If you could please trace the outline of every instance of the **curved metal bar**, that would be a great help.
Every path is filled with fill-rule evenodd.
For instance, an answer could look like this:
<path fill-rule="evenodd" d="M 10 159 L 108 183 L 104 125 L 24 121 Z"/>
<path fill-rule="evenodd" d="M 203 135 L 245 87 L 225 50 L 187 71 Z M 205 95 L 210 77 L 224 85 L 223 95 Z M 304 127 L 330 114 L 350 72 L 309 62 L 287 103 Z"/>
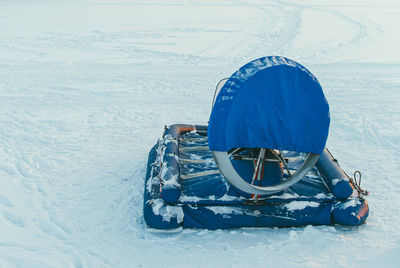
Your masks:
<path fill-rule="evenodd" d="M 246 182 L 236 171 L 232 164 L 227 152 L 212 151 L 217 165 L 224 177 L 234 186 L 239 189 L 243 191 L 251 194 L 266 195 L 270 195 L 281 191 L 294 184 L 300 180 L 314 167 L 318 160 L 320 155 L 319 154 L 309 153 L 301 167 L 290 177 L 286 180 L 275 185 L 271 186 L 266 186 L 262 187 L 253 185 Z"/>
<path fill-rule="evenodd" d="M 217 85 L 214 93 L 212 105 L 211 109 L 213 108 L 216 98 L 218 95 L 220 91 L 226 82 L 229 78 L 224 78 L 220 80 Z"/>

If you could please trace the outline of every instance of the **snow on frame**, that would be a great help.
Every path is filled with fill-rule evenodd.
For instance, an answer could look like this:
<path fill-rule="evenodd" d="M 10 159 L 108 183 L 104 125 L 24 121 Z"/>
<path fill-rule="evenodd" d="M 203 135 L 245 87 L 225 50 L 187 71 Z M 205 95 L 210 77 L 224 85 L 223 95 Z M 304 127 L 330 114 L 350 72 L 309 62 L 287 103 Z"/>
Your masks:
<path fill-rule="evenodd" d="M 289 203 L 284 205 L 285 208 L 290 211 L 298 210 L 302 210 L 306 208 L 307 207 L 319 207 L 320 205 L 320 203 L 311 201 L 293 201 Z"/>

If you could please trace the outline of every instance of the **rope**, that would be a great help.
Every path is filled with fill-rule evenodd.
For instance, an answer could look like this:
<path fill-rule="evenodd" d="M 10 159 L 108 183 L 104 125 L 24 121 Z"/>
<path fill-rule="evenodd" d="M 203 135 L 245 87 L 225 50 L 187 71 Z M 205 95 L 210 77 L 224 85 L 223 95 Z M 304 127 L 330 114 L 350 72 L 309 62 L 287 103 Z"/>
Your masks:
<path fill-rule="evenodd" d="M 344 174 L 348 177 L 350 184 L 357 190 L 359 199 L 362 199 L 370 193 L 368 191 L 361 188 L 361 172 L 357 170 L 354 172 L 353 177 L 355 178 L 350 177 L 343 169 Z M 327 151 L 332 158 L 335 163 L 340 167 L 338 163 L 337 159 L 334 158 L 330 151 L 326 148 Z"/>
<path fill-rule="evenodd" d="M 361 199 L 363 199 L 363 197 L 368 195 L 369 193 L 368 191 L 361 188 L 361 177 L 362 179 L 361 172 L 357 170 L 354 173 L 353 178 L 352 178 L 348 176 L 350 182 L 352 186 L 356 189 L 358 193 L 358 197 Z"/>

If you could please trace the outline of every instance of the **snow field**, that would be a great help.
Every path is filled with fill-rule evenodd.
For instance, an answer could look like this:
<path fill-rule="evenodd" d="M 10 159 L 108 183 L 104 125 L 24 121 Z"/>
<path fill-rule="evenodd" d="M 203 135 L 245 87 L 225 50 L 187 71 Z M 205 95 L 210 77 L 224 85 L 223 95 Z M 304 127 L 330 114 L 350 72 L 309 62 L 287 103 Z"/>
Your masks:
<path fill-rule="evenodd" d="M 400 35 L 400 5 L 395 1 L 250 1 L 169 1 L 88 0 L 84 1 L 0 1 L 0 267 L 203 267 L 207 266 L 238 267 L 258 265 L 270 267 L 395 267 L 400 261 L 400 210 L 398 205 L 400 185 L 398 179 L 400 137 Z M 330 226 L 278 229 L 246 229 L 221 231 L 179 230 L 169 233 L 162 233 L 147 229 L 142 217 L 142 200 L 147 153 L 162 132 L 164 125 L 179 123 L 207 124 L 215 86 L 220 79 L 228 76 L 247 61 L 266 55 L 283 55 L 299 62 L 315 74 L 323 87 L 331 108 L 331 124 L 328 147 L 348 173 L 357 169 L 363 173 L 363 186 L 369 190 L 370 215 L 366 224 L 358 228 Z"/>

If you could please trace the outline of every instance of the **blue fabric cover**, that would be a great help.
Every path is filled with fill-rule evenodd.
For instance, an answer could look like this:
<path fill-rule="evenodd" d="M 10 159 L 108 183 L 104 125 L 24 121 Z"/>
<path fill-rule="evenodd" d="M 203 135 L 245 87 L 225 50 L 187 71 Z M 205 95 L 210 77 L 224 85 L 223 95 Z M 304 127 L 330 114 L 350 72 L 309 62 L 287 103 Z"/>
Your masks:
<path fill-rule="evenodd" d="M 183 224 L 183 228 L 197 228 L 214 230 L 219 229 L 237 228 L 244 227 L 284 227 L 301 226 L 310 224 L 319 225 L 332 225 L 331 218 L 332 203 L 320 203 L 316 206 L 308 206 L 303 209 L 297 210 L 287 210 L 284 205 L 243 206 L 226 206 L 222 208 L 214 206 L 202 206 L 196 207 L 188 205 L 183 206 L 183 210 L 185 217 Z M 229 214 L 223 213 L 225 211 L 229 211 Z"/>
<path fill-rule="evenodd" d="M 265 57 L 253 61 L 243 66 L 229 78 L 217 96 L 209 121 L 208 134 L 210 151 L 227 151 L 233 148 L 265 148 L 298 151 L 302 152 L 321 153 L 325 147 L 330 123 L 329 107 L 318 80 L 306 68 L 294 61 L 283 57 Z"/>

